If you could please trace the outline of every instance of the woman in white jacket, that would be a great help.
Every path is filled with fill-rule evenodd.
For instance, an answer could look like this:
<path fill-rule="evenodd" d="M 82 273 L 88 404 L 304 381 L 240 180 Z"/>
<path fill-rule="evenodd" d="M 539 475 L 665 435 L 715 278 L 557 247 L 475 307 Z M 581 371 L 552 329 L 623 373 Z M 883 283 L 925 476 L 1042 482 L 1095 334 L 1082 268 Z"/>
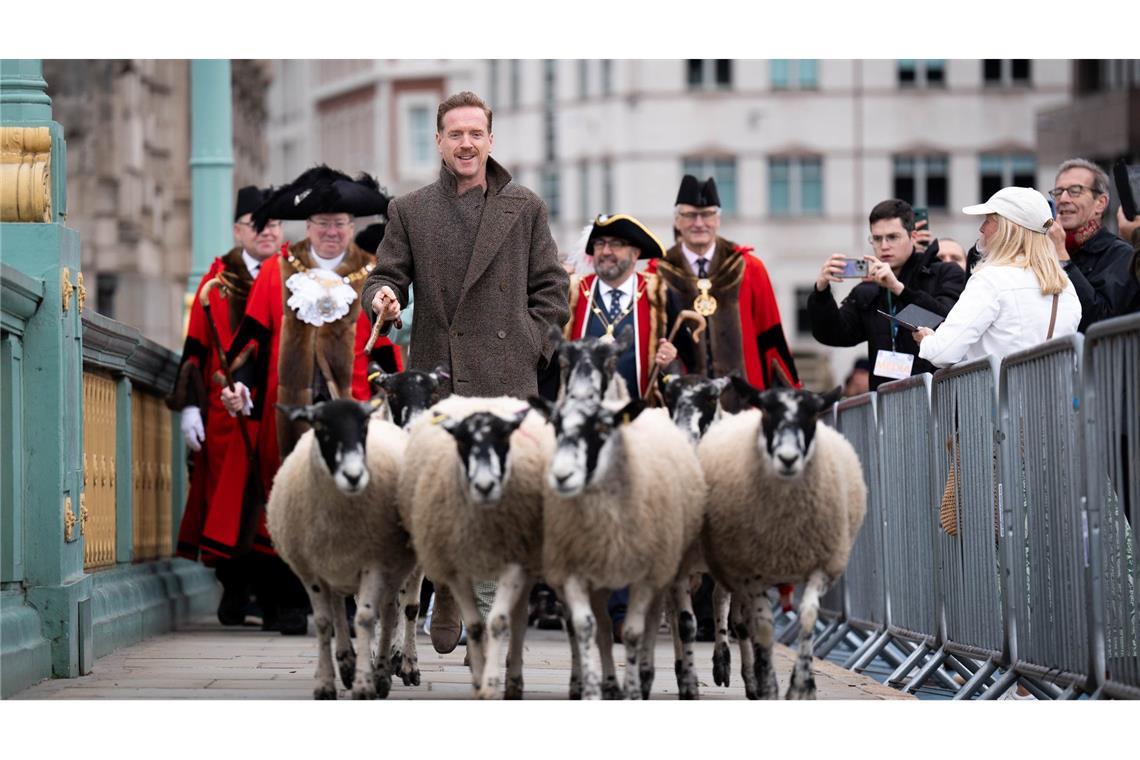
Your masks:
<path fill-rule="evenodd" d="M 963 208 L 964 214 L 985 215 L 977 247 L 983 258 L 971 275 L 958 301 L 935 332 L 923 327 L 913 334 L 920 347 L 919 356 L 940 367 L 992 355 L 1000 358 L 1046 341 L 1051 329 L 1051 338 L 1075 333 L 1081 317 L 1081 307 L 1074 288 L 1057 260 L 1054 243 L 1049 239 L 1050 228 L 1056 226 L 1047 201 L 1039 192 L 1030 188 L 1006 187 L 994 194 L 986 203 Z"/>

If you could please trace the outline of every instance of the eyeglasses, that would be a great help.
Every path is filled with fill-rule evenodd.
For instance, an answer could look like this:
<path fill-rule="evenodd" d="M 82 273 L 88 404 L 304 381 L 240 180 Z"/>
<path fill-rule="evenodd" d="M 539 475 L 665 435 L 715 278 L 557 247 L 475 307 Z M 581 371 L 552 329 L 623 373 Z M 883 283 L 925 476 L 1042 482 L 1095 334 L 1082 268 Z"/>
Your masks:
<path fill-rule="evenodd" d="M 880 247 L 885 242 L 893 245 L 898 243 L 905 239 L 906 236 L 900 233 L 891 233 L 887 235 L 869 235 L 867 239 L 869 243 L 876 247 Z"/>
<path fill-rule="evenodd" d="M 606 238 L 598 238 L 593 241 L 592 248 L 595 253 L 600 253 L 608 246 L 610 250 L 615 252 L 631 246 L 630 243 L 622 239 Z"/>
<path fill-rule="evenodd" d="M 276 231 L 281 229 L 281 222 L 276 220 L 268 221 L 262 231 Z M 254 222 L 240 221 L 234 223 L 236 224 L 247 227 L 252 230 L 256 230 L 256 226 Z"/>
<path fill-rule="evenodd" d="M 678 212 L 678 217 L 687 222 L 692 222 L 699 218 L 707 221 L 719 215 L 719 209 L 714 208 L 698 211 L 692 211 Z"/>
<path fill-rule="evenodd" d="M 339 232 L 345 230 L 352 225 L 352 222 L 338 221 L 334 222 L 309 220 L 310 224 L 323 231 L 332 228 Z"/>
<path fill-rule="evenodd" d="M 1101 194 L 1096 189 L 1078 184 L 1074 184 L 1063 188 L 1059 187 L 1052 190 L 1047 193 L 1055 200 L 1059 200 L 1062 195 L 1067 192 L 1071 198 L 1078 198 L 1087 190 L 1094 194 Z"/>

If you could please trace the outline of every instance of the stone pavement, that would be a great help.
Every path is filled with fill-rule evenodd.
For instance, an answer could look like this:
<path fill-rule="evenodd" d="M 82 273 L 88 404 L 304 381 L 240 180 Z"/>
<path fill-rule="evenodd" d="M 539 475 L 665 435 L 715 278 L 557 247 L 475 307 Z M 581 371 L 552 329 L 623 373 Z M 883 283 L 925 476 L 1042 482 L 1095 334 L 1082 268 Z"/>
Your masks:
<path fill-rule="evenodd" d="M 262 633 L 257 627 L 225 628 L 205 618 L 177 632 L 154 637 L 97 659 L 92 673 L 77 679 L 50 679 L 15 695 L 13 699 L 311 699 L 316 657 L 316 642 L 311 621 L 309 637 L 285 637 L 275 633 Z M 524 659 L 526 699 L 565 699 L 569 677 L 569 649 L 563 632 L 528 629 Z M 417 637 L 423 684 L 414 688 L 395 683 L 389 699 L 467 699 L 473 695 L 468 668 L 463 665 L 464 646 L 447 655 L 438 655 L 423 632 Z M 817 659 L 815 663 L 819 699 L 912 699 L 867 677 Z M 745 699 L 739 678 L 739 652 L 734 645 L 732 686 L 726 688 L 714 686 L 711 677 L 712 643 L 697 643 L 695 652 L 702 699 Z M 662 634 L 658 639 L 653 697 L 665 699 L 675 698 L 676 690 L 671 642 Z M 794 662 L 791 650 L 777 644 L 775 660 L 782 693 Z M 621 678 L 622 647 L 614 648 Z M 349 696 L 342 688 L 340 698 Z"/>

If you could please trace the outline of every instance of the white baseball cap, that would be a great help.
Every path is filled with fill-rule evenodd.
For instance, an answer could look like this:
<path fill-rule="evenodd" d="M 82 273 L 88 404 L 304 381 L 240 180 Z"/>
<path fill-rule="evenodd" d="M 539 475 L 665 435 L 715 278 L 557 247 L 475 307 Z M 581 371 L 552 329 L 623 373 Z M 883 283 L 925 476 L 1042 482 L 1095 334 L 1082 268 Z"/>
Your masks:
<path fill-rule="evenodd" d="M 963 214 L 974 215 L 997 214 L 1031 231 L 1044 234 L 1054 220 L 1048 203 L 1043 195 L 1035 189 L 1019 187 L 1005 187 L 997 192 L 985 203 L 962 208 Z"/>

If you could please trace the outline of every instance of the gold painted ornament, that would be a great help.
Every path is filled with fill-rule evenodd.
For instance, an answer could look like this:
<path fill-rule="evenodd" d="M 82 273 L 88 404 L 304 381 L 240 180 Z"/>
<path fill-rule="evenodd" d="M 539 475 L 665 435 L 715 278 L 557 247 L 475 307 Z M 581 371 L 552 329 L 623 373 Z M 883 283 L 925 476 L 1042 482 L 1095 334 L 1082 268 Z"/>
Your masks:
<path fill-rule="evenodd" d="M 715 313 L 717 309 L 717 300 L 709 292 L 711 288 L 711 281 L 707 278 L 702 278 L 697 281 L 697 285 L 700 293 L 695 299 L 693 303 L 693 307 L 696 312 L 702 316 L 708 317 Z"/>

